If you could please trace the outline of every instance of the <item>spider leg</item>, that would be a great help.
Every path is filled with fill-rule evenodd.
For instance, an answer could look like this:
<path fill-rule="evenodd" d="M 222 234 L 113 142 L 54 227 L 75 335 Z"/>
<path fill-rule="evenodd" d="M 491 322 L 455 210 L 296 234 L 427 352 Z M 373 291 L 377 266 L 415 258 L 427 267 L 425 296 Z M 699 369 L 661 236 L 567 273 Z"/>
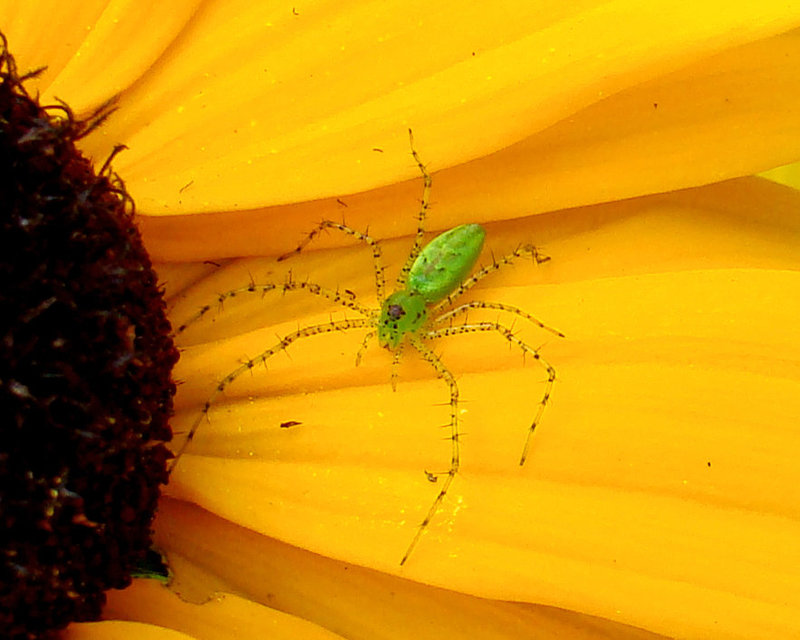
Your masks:
<path fill-rule="evenodd" d="M 296 248 L 278 257 L 277 261 L 283 261 L 299 253 L 325 229 L 334 229 L 353 237 L 369 246 L 372 250 L 376 289 L 379 303 L 382 303 L 385 298 L 385 268 L 382 257 L 382 250 L 379 241 L 373 238 L 367 233 L 363 233 L 344 224 L 328 220 L 323 220 L 302 240 Z"/>
<path fill-rule="evenodd" d="M 423 193 L 421 201 L 421 206 L 417 214 L 418 224 L 414 243 L 407 259 L 398 276 L 396 284 L 396 289 L 405 289 L 410 271 L 414 262 L 418 256 L 422 248 L 422 243 L 425 231 L 425 221 L 430 204 L 430 195 L 432 183 L 432 179 L 414 147 L 413 134 L 409 128 L 409 137 L 412 155 L 418 166 L 423 178 Z"/>
<path fill-rule="evenodd" d="M 347 295 L 343 295 L 337 290 L 331 289 L 309 281 L 296 281 L 288 278 L 280 287 L 284 293 L 296 291 L 304 290 L 316 296 L 325 298 L 344 307 L 351 309 L 359 313 L 365 317 L 370 317 L 374 316 L 375 311 L 360 304 L 353 298 Z"/>
<path fill-rule="evenodd" d="M 458 422 L 458 404 L 459 390 L 453 374 L 449 371 L 436 354 L 418 336 L 410 335 L 410 341 L 412 345 L 420 354 L 436 371 L 439 377 L 443 379 L 450 389 L 450 396 L 451 462 L 444 481 L 438 494 L 418 528 L 400 563 L 402 565 L 406 562 L 436 513 L 460 467 L 460 456 Z M 426 472 L 429 479 L 434 478 L 433 474 Z"/>
<path fill-rule="evenodd" d="M 368 346 L 370 340 L 377 335 L 377 331 L 373 330 L 366 334 L 359 349 L 356 354 L 355 365 L 357 367 L 359 366 L 364 353 Z"/>
<path fill-rule="evenodd" d="M 472 309 L 494 309 L 513 314 L 529 321 L 540 328 L 549 332 L 559 337 L 566 337 L 562 332 L 544 324 L 538 319 L 524 311 L 516 307 L 499 303 L 480 301 L 470 301 L 455 308 L 434 318 L 432 324 L 439 324 L 451 320 L 457 316 L 465 314 Z"/>
<path fill-rule="evenodd" d="M 223 293 L 218 294 L 216 302 L 217 308 L 221 308 L 224 302 L 241 294 L 254 293 L 261 293 L 262 296 L 268 292 L 274 290 L 280 286 L 271 283 L 259 284 L 251 281 L 249 286 L 232 289 Z M 199 321 L 209 312 L 214 308 L 212 304 L 206 304 L 198 308 L 196 313 L 176 328 L 173 333 L 173 336 L 177 336 L 184 332 L 187 328 Z"/>
<path fill-rule="evenodd" d="M 330 289 L 309 281 L 294 281 L 290 275 L 284 283 L 280 284 L 270 283 L 260 283 L 252 282 L 247 286 L 229 290 L 217 296 L 217 308 L 221 307 L 224 302 L 243 294 L 259 294 L 263 296 L 272 291 L 280 291 L 284 294 L 291 292 L 303 290 L 355 311 L 366 317 L 370 317 L 374 314 L 372 310 L 358 303 L 355 298 L 338 290 Z M 206 304 L 199 308 L 195 314 L 175 329 L 173 336 L 181 334 L 189 327 L 199 321 L 215 307 L 211 304 Z"/>
<path fill-rule="evenodd" d="M 453 305 L 455 300 L 466 292 L 487 276 L 513 263 L 520 258 L 529 257 L 537 264 L 548 261 L 550 258 L 544 255 L 533 245 L 524 245 L 519 247 L 512 252 L 498 259 L 492 257 L 492 263 L 477 270 L 472 276 L 468 278 L 454 291 L 448 296 L 435 305 L 431 310 L 431 314 L 434 315 L 439 311 Z"/>
<path fill-rule="evenodd" d="M 324 323 L 301 328 L 285 336 L 274 346 L 247 360 L 219 381 L 211 394 L 203 405 L 199 414 L 193 423 L 184 441 L 176 453 L 169 468 L 169 474 L 173 471 L 179 460 L 193 439 L 199 426 L 203 419 L 208 419 L 209 412 L 217 397 L 222 393 L 240 376 L 260 364 L 266 365 L 268 359 L 286 349 L 294 342 L 301 339 L 332 332 L 363 328 L 371 328 L 373 324 L 373 318 L 334 320 Z"/>
<path fill-rule="evenodd" d="M 402 356 L 404 349 L 404 344 L 406 343 L 401 342 L 399 346 L 395 349 L 393 353 L 393 357 L 391 369 L 391 384 L 393 392 L 396 392 L 397 388 L 398 373 L 398 369 Z"/>
<path fill-rule="evenodd" d="M 426 332 L 423 337 L 427 339 L 431 339 L 468 333 L 493 331 L 498 333 L 510 343 L 518 346 L 525 355 L 529 354 L 544 367 L 548 376 L 543 395 L 539 402 L 535 416 L 528 430 L 519 464 L 523 466 L 527 458 L 531 440 L 535 427 L 539 424 L 545 408 L 550 398 L 554 382 L 556 378 L 556 371 L 547 361 L 542 358 L 537 349 L 531 347 L 515 336 L 510 329 L 496 322 L 477 322 L 468 324 L 446 327 Z"/>

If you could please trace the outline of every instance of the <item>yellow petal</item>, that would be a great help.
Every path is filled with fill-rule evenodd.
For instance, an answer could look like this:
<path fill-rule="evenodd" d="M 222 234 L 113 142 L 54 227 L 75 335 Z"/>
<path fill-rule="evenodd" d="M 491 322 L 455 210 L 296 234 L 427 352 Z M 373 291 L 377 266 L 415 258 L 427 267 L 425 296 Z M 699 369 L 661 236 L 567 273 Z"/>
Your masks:
<path fill-rule="evenodd" d="M 445 229 L 468 219 L 476 222 L 505 218 L 699 185 L 755 172 L 796 159 L 800 153 L 800 126 L 793 107 L 800 101 L 800 84 L 793 62 L 800 54 L 800 37 L 795 33 L 740 47 L 683 70 L 637 86 L 602 101 L 498 153 L 434 173 L 434 202 L 431 228 Z M 191 259 L 279 253 L 289 250 L 302 234 L 322 218 L 347 220 L 353 227 L 371 229 L 379 238 L 412 232 L 415 218 L 402 212 L 413 211 L 419 196 L 419 178 L 370 192 L 260 210 L 195 216 L 189 223 L 182 216 L 142 219 L 142 228 L 152 252 L 162 259 Z M 418 139 L 417 149 L 432 170 L 441 166 Z M 407 148 L 395 151 L 404 165 L 412 165 Z M 330 245 L 346 241 L 334 235 L 323 240 Z M 384 154 L 374 154 L 373 164 L 385 164 Z"/>
<path fill-rule="evenodd" d="M 517 1 L 466 10 L 461 3 L 431 5 L 421 1 L 361 2 L 286 6 L 269 3 L 207 2 L 193 14 L 193 2 L 185 0 L 175 15 L 162 15 L 139 3 L 116 2 L 94 16 L 95 30 L 82 41 L 73 24 L 70 55 L 51 60 L 21 54 L 20 65 L 54 64 L 66 77 L 52 80 L 60 98 L 76 103 L 105 96 L 100 80 L 114 92 L 122 89 L 119 111 L 84 144 L 91 156 L 104 159 L 116 143 L 130 147 L 115 163 L 144 213 L 159 214 L 242 209 L 356 193 L 415 175 L 407 156 L 406 128 L 414 128 L 425 157 L 437 168 L 451 167 L 505 149 L 610 97 L 693 67 L 695 83 L 720 81 L 712 75 L 696 74 L 707 62 L 713 72 L 716 56 L 800 26 L 800 11 L 777 0 L 753 3 L 704 2 L 702 6 L 622 0 L 564 5 Z M 673 101 L 680 97 L 680 84 L 667 84 L 659 114 L 651 114 L 654 99 L 632 103 L 635 112 L 615 112 L 621 125 L 688 112 Z M 734 85 L 725 104 L 714 91 L 694 108 L 733 114 L 742 107 Z M 22 40 L 49 18 L 33 10 L 9 26 L 9 38 Z M 127 25 L 149 24 L 140 52 L 126 47 Z M 116 57 L 122 61 L 109 79 L 105 70 Z M 796 89 L 766 92 L 785 95 L 790 105 Z M 98 79 L 85 84 L 86 68 Z M 785 134 L 794 139 L 796 123 Z M 751 111 L 750 122 L 762 120 Z M 760 82 L 752 90 L 762 94 Z"/>
<path fill-rule="evenodd" d="M 84 623 L 74 623 L 61 633 L 64 640 L 127 640 L 134 637 L 146 640 L 191 640 L 192 636 L 170 629 L 136 622 L 120 621 L 105 621 L 107 622 Z"/>
<path fill-rule="evenodd" d="M 791 164 L 776 168 L 762 173 L 761 175 L 775 181 L 792 187 L 796 189 L 800 188 L 800 162 L 796 162 Z"/>
<path fill-rule="evenodd" d="M 145 79 L 125 98 L 138 105 L 134 115 L 120 114 L 104 131 L 106 150 L 112 141 L 123 141 L 132 149 L 119 164 L 143 211 L 154 214 L 241 209 L 353 193 L 414 176 L 415 170 L 407 156 L 406 128 L 413 128 L 429 162 L 441 169 L 501 150 L 607 97 L 731 47 L 775 34 L 800 24 L 800 14 L 791 15 L 782 4 L 721 5 L 713 21 L 695 6 L 665 10 L 635 2 L 589 3 L 568 9 L 521 1 L 467 12 L 463 7 L 404 2 L 382 3 L 379 16 L 369 2 L 298 9 L 299 15 L 262 6 L 247 9 L 228 3 L 197 17 L 191 37 L 180 41 L 160 73 Z M 230 39 L 234 32 L 237 45 L 225 50 L 211 44 Z"/>
<path fill-rule="evenodd" d="M 199 0 L 176 0 L 166 3 L 125 0 L 74 3 L 52 2 L 38 2 L 25 5 L 12 0 L 0 2 L 0 13 L 4 18 L 3 28 L 22 71 L 45 66 L 43 74 L 31 83 L 40 91 L 46 103 L 58 98 L 67 101 L 74 112 L 81 114 L 89 112 L 128 89 L 146 74 L 179 35 L 197 11 Z"/>
<path fill-rule="evenodd" d="M 279 542 L 228 522 L 192 505 L 166 500 L 157 527 L 157 541 L 163 548 L 174 549 L 178 573 L 175 588 L 181 595 L 208 596 L 216 589 L 239 592 L 250 600 L 317 623 L 319 627 L 334 630 L 343 637 L 376 640 L 426 639 L 467 637 L 473 640 L 506 640 L 536 638 L 570 638 L 574 640 L 601 640 L 611 637 L 621 640 L 657 640 L 663 637 L 624 625 L 550 607 L 488 600 L 428 586 L 316 555 Z M 186 610 L 186 614 L 224 626 L 229 622 L 224 609 L 231 597 L 226 594 L 220 605 L 217 597 L 208 604 Z M 248 622 L 232 617 L 230 622 L 246 632 L 264 631 L 270 627 L 243 626 Z M 194 626 L 180 615 L 173 618 L 181 629 Z M 310 633 L 294 637 L 318 637 Z M 245 606 L 234 601 L 229 607 Z M 213 616 L 220 613 L 224 617 L 214 620 Z"/>
<path fill-rule="evenodd" d="M 215 594 L 205 598 L 202 607 L 182 599 L 171 590 L 153 580 L 136 580 L 132 586 L 122 591 L 109 592 L 104 617 L 108 619 L 136 620 L 170 629 L 174 629 L 205 640 L 217 640 L 264 637 L 264 633 L 273 640 L 292 640 L 298 638 L 306 640 L 335 640 L 342 637 L 308 621 L 231 594 Z M 186 562 L 178 555 L 192 552 L 181 545 L 180 550 L 172 554 L 173 563 L 179 568 Z M 241 550 L 241 544 L 236 542 L 231 549 Z M 207 588 L 205 596 L 211 595 Z M 187 526 L 191 527 L 191 522 L 187 521 Z"/>

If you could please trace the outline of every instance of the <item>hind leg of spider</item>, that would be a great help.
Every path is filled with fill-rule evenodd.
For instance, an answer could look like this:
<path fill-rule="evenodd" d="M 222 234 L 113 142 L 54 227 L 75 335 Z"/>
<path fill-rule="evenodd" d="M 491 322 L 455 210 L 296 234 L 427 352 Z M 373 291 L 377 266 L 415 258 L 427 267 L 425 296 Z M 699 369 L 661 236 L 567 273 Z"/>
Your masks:
<path fill-rule="evenodd" d="M 385 298 L 385 268 L 382 257 L 382 250 L 379 241 L 373 238 L 366 232 L 361 232 L 347 225 L 328 220 L 323 220 L 300 242 L 296 248 L 278 257 L 277 261 L 283 261 L 299 253 L 326 229 L 334 229 L 353 237 L 369 246 L 372 250 L 376 289 L 378 302 L 382 303 Z"/>
<path fill-rule="evenodd" d="M 169 474 L 173 471 L 179 460 L 191 443 L 203 419 L 208 419 L 209 412 L 216 399 L 238 378 L 243 374 L 262 364 L 266 366 L 269 358 L 285 350 L 294 342 L 301 339 L 329 333 L 336 331 L 345 331 L 353 329 L 372 328 L 374 321 L 370 318 L 333 320 L 328 322 L 302 328 L 287 335 L 272 347 L 262 352 L 253 358 L 247 360 L 219 381 L 213 391 L 203 405 L 199 414 L 190 428 L 186 438 L 177 451 L 169 468 Z"/>
<path fill-rule="evenodd" d="M 455 300 L 477 284 L 486 277 L 507 266 L 512 264 L 521 258 L 530 258 L 537 264 L 548 261 L 550 258 L 543 255 L 534 245 L 523 245 L 512 252 L 498 259 L 493 257 L 491 264 L 479 268 L 473 275 L 468 278 L 454 291 L 440 302 L 435 305 L 431 311 L 431 315 L 436 315 L 438 311 L 449 307 L 453 305 Z"/>
<path fill-rule="evenodd" d="M 551 396 L 553 385 L 556 378 L 556 371 L 547 361 L 542 358 L 538 351 L 515 336 L 511 329 L 496 322 L 477 322 L 438 329 L 425 333 L 423 337 L 427 339 L 431 339 L 476 332 L 497 332 L 510 343 L 517 346 L 522 350 L 524 355 L 531 355 L 546 371 L 548 377 L 545 385 L 545 389 L 532 422 L 528 430 L 519 464 L 524 465 L 528 455 L 531 439 L 536 428 L 540 422 L 545 408 Z"/>
<path fill-rule="evenodd" d="M 460 467 L 460 454 L 458 420 L 458 404 L 459 390 L 453 374 L 448 370 L 438 357 L 422 340 L 415 336 L 410 336 L 411 344 L 420 354 L 436 371 L 438 375 L 448 385 L 450 392 L 450 424 L 451 456 L 450 468 L 442 474 L 445 478 L 437 495 L 420 525 L 400 562 L 401 566 L 406 562 L 438 510 Z M 436 475 L 426 471 L 429 480 L 436 481 Z"/>

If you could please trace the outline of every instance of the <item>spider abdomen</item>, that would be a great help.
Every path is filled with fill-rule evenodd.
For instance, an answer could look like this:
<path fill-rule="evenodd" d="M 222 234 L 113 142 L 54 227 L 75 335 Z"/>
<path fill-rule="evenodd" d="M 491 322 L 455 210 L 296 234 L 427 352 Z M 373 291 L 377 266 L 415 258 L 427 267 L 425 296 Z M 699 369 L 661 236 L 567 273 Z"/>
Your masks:
<path fill-rule="evenodd" d="M 422 296 L 426 303 L 430 304 L 440 301 L 457 289 L 470 273 L 478 258 L 482 249 L 486 231 L 479 225 L 474 223 L 461 225 L 439 235 L 423 248 L 411 267 L 408 278 L 407 289 Z"/>

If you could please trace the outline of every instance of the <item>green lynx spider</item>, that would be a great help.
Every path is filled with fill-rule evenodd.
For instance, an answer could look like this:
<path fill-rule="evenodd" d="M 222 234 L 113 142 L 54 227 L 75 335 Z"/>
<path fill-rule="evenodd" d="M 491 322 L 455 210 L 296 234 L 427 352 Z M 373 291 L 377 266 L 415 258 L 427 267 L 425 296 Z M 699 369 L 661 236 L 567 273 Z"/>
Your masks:
<path fill-rule="evenodd" d="M 449 470 L 439 473 L 424 472 L 431 482 L 437 482 L 439 474 L 445 477 L 438 493 L 400 561 L 401 566 L 406 562 L 442 503 L 460 467 L 459 420 L 458 415 L 459 389 L 454 375 L 427 343 L 435 339 L 475 332 L 495 332 L 541 364 L 547 373 L 544 391 L 528 430 L 519 463 L 523 465 L 527 457 L 532 434 L 539 423 L 551 393 L 556 374 L 555 369 L 541 357 L 536 349 L 517 338 L 512 329 L 494 321 L 467 322 L 467 312 L 476 309 L 495 310 L 521 318 L 559 337 L 565 336 L 522 310 L 505 304 L 475 300 L 454 306 L 455 301 L 487 276 L 523 257 L 532 258 L 537 264 L 549 260 L 532 245 L 521 245 L 514 251 L 469 275 L 480 254 L 485 234 L 484 228 L 476 224 L 461 225 L 438 236 L 423 248 L 423 241 L 432 180 L 414 148 L 412 139 L 412 155 L 423 177 L 423 193 L 414 243 L 396 281 L 394 293 L 387 297 L 381 246 L 377 240 L 344 224 L 325 220 L 319 223 L 294 250 L 279 257 L 279 262 L 299 253 L 324 230 L 337 230 L 367 245 L 372 250 L 377 297 L 380 308 L 369 308 L 360 304 L 351 292 L 344 293 L 311 282 L 294 280 L 290 277 L 281 284 L 252 282 L 247 286 L 220 294 L 217 300 L 218 305 L 240 294 L 305 291 L 357 312 L 361 318 L 331 320 L 326 323 L 303 327 L 285 336 L 275 345 L 243 363 L 220 380 L 191 427 L 172 464 L 172 469 L 191 442 L 199 426 L 220 394 L 240 376 L 285 350 L 296 340 L 337 331 L 366 329 L 367 333 L 356 356 L 356 367 L 372 338 L 377 337 L 380 345 L 393 352 L 391 387 L 396 390 L 397 368 L 405 347 L 410 346 L 432 367 L 449 388 L 451 457 Z M 176 330 L 176 335 L 211 311 L 212 304 L 200 308 L 192 318 Z"/>

